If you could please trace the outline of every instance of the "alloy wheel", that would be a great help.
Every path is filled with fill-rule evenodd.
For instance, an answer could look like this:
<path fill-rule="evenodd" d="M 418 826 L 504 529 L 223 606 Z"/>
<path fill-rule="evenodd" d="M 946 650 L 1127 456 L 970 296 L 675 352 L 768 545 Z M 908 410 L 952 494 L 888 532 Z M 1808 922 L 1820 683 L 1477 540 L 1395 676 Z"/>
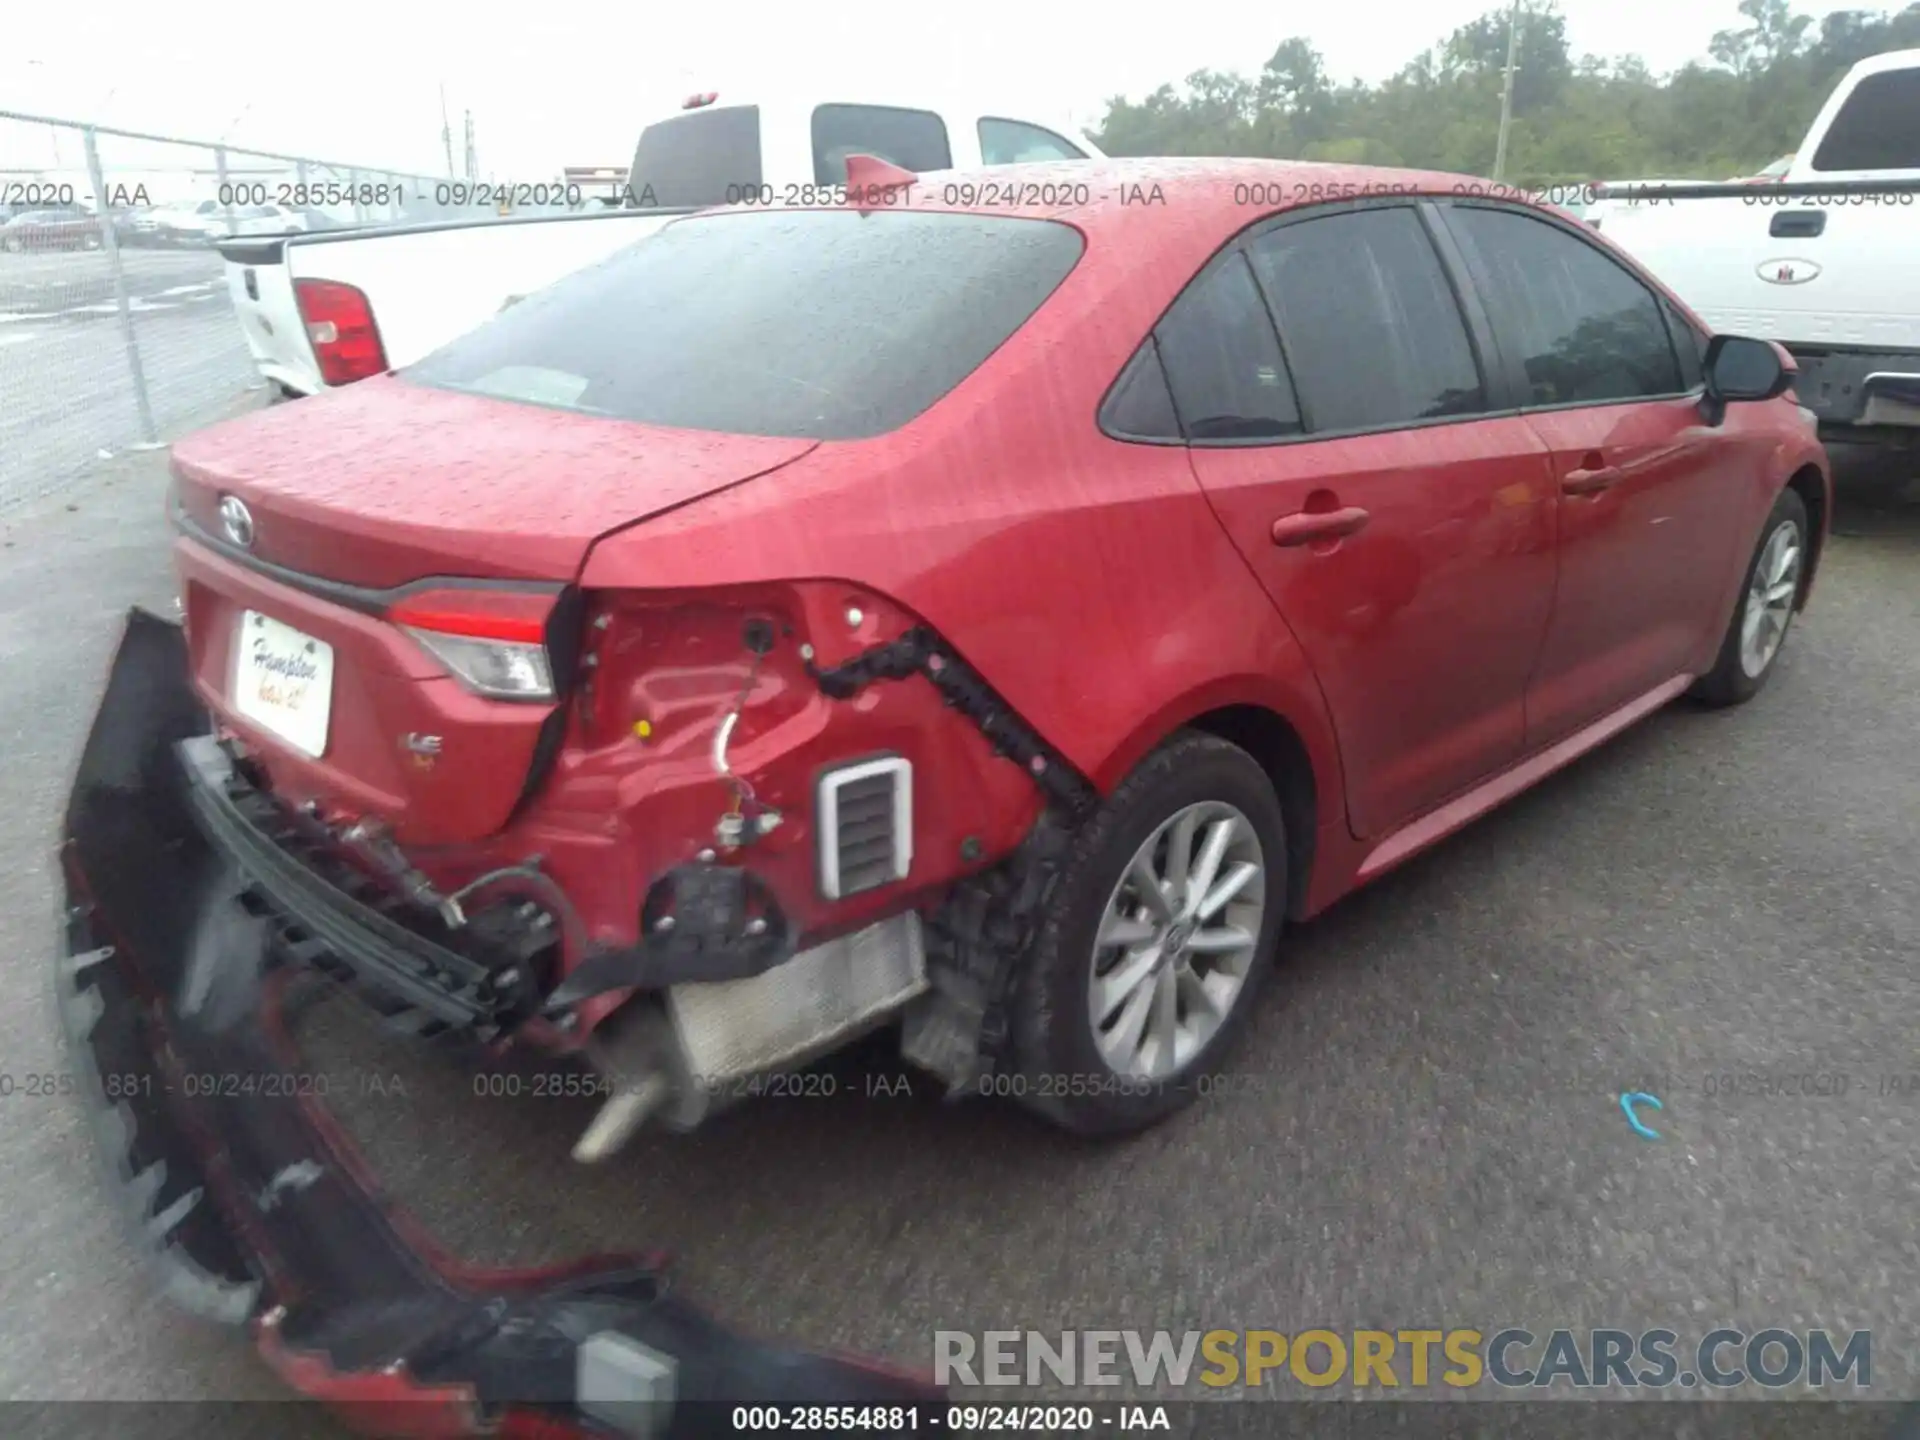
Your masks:
<path fill-rule="evenodd" d="M 1740 664 L 1748 678 L 1758 678 L 1776 656 L 1791 620 L 1800 574 L 1803 547 L 1798 526 L 1790 519 L 1777 526 L 1765 543 L 1755 565 L 1745 601 L 1740 640 Z"/>
<path fill-rule="evenodd" d="M 1210 801 L 1187 806 L 1165 821 L 1141 844 L 1107 900 L 1096 936 L 1088 993 L 1089 1015 L 1097 1050 L 1114 1073 L 1127 1077 L 1165 1081 L 1185 1068 L 1205 1049 L 1238 1002 L 1254 961 L 1266 907 L 1266 859 L 1253 826 L 1241 811 L 1225 802 Z"/>

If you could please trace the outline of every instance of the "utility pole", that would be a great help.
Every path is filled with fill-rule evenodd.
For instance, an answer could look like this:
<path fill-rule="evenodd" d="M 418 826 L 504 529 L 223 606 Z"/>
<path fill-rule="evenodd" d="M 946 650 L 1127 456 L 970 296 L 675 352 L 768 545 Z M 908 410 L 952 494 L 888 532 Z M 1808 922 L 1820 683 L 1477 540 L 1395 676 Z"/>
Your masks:
<path fill-rule="evenodd" d="M 465 154 L 466 176 L 467 180 L 477 180 L 479 176 L 475 139 L 474 121 L 471 110 L 466 110 L 465 115 Z"/>
<path fill-rule="evenodd" d="M 1503 180 L 1508 147 L 1511 120 L 1513 84 L 1517 66 L 1519 24 L 1521 12 L 1521 0 L 1513 0 L 1509 18 L 1509 39 L 1501 99 L 1501 110 L 1492 179 L 1497 183 Z"/>
<path fill-rule="evenodd" d="M 448 180 L 458 179 L 455 169 L 451 139 L 450 121 L 447 108 L 445 86 L 442 80 L 439 89 L 440 101 L 443 123 L 442 135 Z"/>

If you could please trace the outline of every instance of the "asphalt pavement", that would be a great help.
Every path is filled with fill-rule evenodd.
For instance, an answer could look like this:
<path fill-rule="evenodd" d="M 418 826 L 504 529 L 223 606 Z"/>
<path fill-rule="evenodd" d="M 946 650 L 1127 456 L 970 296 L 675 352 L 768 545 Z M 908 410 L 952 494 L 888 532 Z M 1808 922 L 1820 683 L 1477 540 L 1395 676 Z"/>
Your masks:
<path fill-rule="evenodd" d="M 836 1067 L 835 1095 L 753 1102 L 692 1137 L 645 1137 L 607 1167 L 579 1169 L 567 1153 L 590 1112 L 574 1100 L 483 1098 L 468 1075 L 379 1034 L 344 1000 L 315 1011 L 303 1036 L 344 1117 L 397 1195 L 453 1248 L 479 1261 L 528 1262 L 589 1250 L 664 1246 L 678 1253 L 683 1288 L 757 1331 L 929 1365 L 935 1329 L 1498 1328 L 1668 1327 L 1695 1338 L 1716 1325 L 1873 1331 L 1873 1392 L 1883 1399 L 1920 1395 L 1912 1344 L 1920 1314 L 1920 1075 L 1915 858 L 1920 838 L 1920 485 L 1847 459 L 1839 525 L 1816 593 L 1763 696 L 1731 713 L 1673 706 L 1292 936 L 1229 1086 L 1158 1130 L 1119 1146 L 1073 1143 L 1007 1106 L 904 1094 L 871 1056 Z M 55 821 L 125 606 L 170 602 L 158 456 L 110 464 L 69 501 L 0 530 L 0 808 L 0 1069 L 16 1077 L 59 1071 L 49 1000 Z M 278 1387 L 238 1342 L 179 1320 L 150 1297 L 102 1197 L 77 1101 L 0 1099 L 1 1399 L 271 1398 Z M 1765 1095 L 1721 1076 L 1844 1075 L 1844 1094 Z M 1659 1141 L 1634 1135 L 1617 1100 L 1635 1088 L 1660 1092 Z M 187 1436 L 193 1424 L 159 1407 L 129 1412 L 117 1434 Z M 290 1409 L 271 1433 L 326 1436 L 326 1422 Z"/>
<path fill-rule="evenodd" d="M 105 252 L 57 251 L 52 252 L 0 253 L 0 315 L 17 324 L 18 317 L 47 316 L 72 312 L 86 306 L 113 307 L 115 298 L 110 261 Z M 222 260 L 212 248 L 158 249 L 123 247 L 120 253 L 127 293 L 137 313 L 152 313 L 196 289 L 213 287 L 224 288 Z"/>
<path fill-rule="evenodd" d="M 75 477 L 144 439 L 130 378 L 127 336 L 120 316 L 110 263 L 104 252 L 0 254 L 0 515 L 61 493 Z M 211 250 L 167 251 L 127 248 L 120 253 L 134 343 L 146 381 L 155 429 L 163 440 L 175 437 L 259 383 L 227 294 L 222 260 Z"/>

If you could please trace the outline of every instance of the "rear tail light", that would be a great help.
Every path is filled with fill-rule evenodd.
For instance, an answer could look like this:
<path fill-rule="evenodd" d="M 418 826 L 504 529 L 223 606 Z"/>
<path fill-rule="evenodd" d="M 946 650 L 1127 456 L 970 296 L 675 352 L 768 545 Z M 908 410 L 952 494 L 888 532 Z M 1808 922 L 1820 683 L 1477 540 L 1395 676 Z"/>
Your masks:
<path fill-rule="evenodd" d="M 296 279 L 293 284 L 297 303 L 323 377 L 328 385 L 343 385 L 384 373 L 389 365 L 366 295 L 354 286 L 326 280 Z"/>
<path fill-rule="evenodd" d="M 709 107 L 717 101 L 717 92 L 702 92 L 689 96 L 683 103 L 683 109 L 688 110 Z"/>
<path fill-rule="evenodd" d="M 389 608 L 386 618 L 409 635 L 474 693 L 490 699 L 551 702 L 555 697 L 554 670 L 546 629 L 557 598 L 553 592 L 450 588 L 417 592 Z"/>

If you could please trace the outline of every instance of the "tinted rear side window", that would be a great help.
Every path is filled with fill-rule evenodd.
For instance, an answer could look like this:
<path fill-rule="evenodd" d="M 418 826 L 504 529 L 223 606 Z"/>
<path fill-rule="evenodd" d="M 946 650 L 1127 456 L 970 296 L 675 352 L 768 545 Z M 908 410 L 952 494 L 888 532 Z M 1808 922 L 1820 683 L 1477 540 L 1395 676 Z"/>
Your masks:
<path fill-rule="evenodd" d="M 1301 420 L 1292 385 L 1272 324 L 1243 256 L 1234 252 L 1205 274 L 1180 297 L 1156 330 L 1160 357 L 1186 437 L 1192 441 L 1278 439 L 1302 433 Z"/>
<path fill-rule="evenodd" d="M 1155 340 L 1150 336 L 1122 372 L 1101 410 L 1099 423 L 1116 438 L 1138 439 L 1180 440 L 1181 431 Z"/>
<path fill-rule="evenodd" d="M 1459 231 L 1482 280 L 1485 296 L 1504 347 L 1517 356 L 1525 374 L 1528 405 L 1540 407 L 1675 395 L 1686 390 L 1666 321 L 1652 291 L 1604 252 L 1545 221 L 1515 212 L 1463 205 L 1450 209 L 1450 224 Z"/>
<path fill-rule="evenodd" d="M 923 172 L 952 168 L 950 145 L 944 122 L 937 114 L 919 110 L 865 105 L 827 104 L 814 109 L 811 125 L 816 184 L 845 184 L 849 154 L 872 154 L 910 171 Z"/>
<path fill-rule="evenodd" d="M 401 373 L 415 383 L 671 427 L 824 440 L 858 439 L 888 432 L 916 417 L 973 371 L 1032 315 L 1077 263 L 1085 243 L 1077 230 L 1059 223 L 1006 217 L 904 211 L 784 210 L 723 213 L 675 222 L 608 259 L 542 290 Z"/>
<path fill-rule="evenodd" d="M 667 207 L 699 207 L 736 203 L 746 190 L 757 190 L 762 181 L 759 108 L 753 105 L 695 110 L 648 126 L 640 135 L 627 185 L 636 202 Z"/>
<path fill-rule="evenodd" d="M 1920 68 L 1869 75 L 1857 85 L 1828 130 L 1810 163 L 1815 171 L 1870 171 L 1920 168 Z"/>
<path fill-rule="evenodd" d="M 1393 207 L 1288 224 L 1253 239 L 1248 250 L 1273 307 L 1309 423 L 1314 433 L 1351 431 L 1482 412 L 1487 408 L 1482 382 L 1457 302 L 1425 231 L 1411 209 Z"/>

